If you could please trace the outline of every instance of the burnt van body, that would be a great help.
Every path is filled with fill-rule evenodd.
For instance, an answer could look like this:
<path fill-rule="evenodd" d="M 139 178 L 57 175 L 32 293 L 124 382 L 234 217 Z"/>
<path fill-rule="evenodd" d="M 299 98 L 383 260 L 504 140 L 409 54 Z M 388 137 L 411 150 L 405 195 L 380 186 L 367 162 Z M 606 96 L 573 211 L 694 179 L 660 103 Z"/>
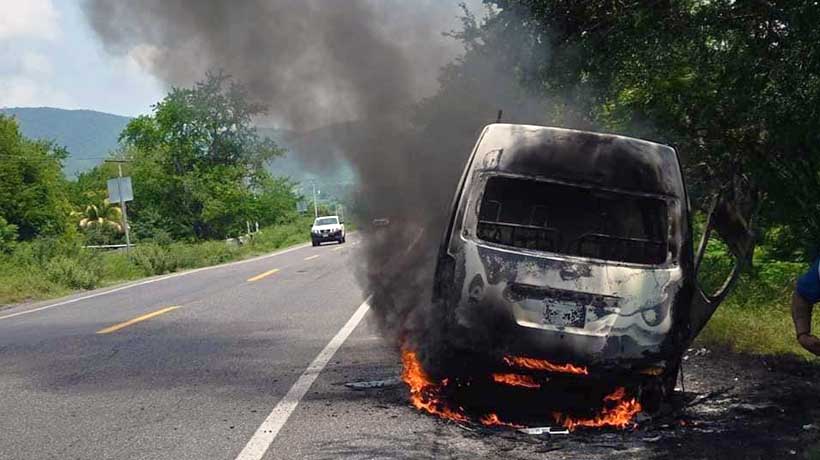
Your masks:
<path fill-rule="evenodd" d="M 689 204 L 677 154 L 670 146 L 622 136 L 527 125 L 493 124 L 484 129 L 469 159 L 453 203 L 451 218 L 439 253 L 434 294 L 436 302 L 448 310 L 453 334 L 470 334 L 476 321 L 492 324 L 491 332 L 459 341 L 471 350 L 482 350 L 498 356 L 514 354 L 585 365 L 604 372 L 662 375 L 673 379 L 683 350 L 709 317 L 719 299 L 706 297 L 696 286 L 693 241 Z"/>

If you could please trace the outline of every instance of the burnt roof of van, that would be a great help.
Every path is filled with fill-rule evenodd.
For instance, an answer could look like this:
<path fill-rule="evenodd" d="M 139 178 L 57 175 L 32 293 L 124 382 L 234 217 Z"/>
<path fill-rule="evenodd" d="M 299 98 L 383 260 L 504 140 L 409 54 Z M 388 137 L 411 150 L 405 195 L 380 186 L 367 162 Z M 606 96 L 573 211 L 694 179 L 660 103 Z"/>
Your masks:
<path fill-rule="evenodd" d="M 491 124 L 485 128 L 476 152 L 474 167 L 481 169 L 490 168 L 509 173 L 542 177 L 638 192 L 683 197 L 685 193 L 676 152 L 669 146 L 624 136 L 531 125 Z"/>

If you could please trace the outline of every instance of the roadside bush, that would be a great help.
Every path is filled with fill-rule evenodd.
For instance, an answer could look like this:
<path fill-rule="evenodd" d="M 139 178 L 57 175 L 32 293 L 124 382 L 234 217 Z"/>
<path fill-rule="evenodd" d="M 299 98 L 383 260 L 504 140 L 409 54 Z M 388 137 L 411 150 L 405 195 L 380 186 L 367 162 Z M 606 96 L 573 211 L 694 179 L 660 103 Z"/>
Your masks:
<path fill-rule="evenodd" d="M 60 238 L 41 238 L 31 241 L 18 243 L 11 253 L 5 254 L 0 250 L 0 305 L 29 300 L 35 300 L 67 294 L 72 290 L 94 288 L 113 283 L 172 272 L 182 269 L 209 266 L 275 250 L 286 246 L 308 241 L 311 218 L 302 218 L 295 222 L 266 227 L 246 245 L 232 245 L 222 241 L 206 241 L 197 243 L 175 242 L 162 231 L 156 231 L 151 240 L 139 242 L 129 255 L 122 251 L 88 250 L 82 247 L 84 234 L 68 232 Z"/>
<path fill-rule="evenodd" d="M 17 226 L 9 223 L 0 215 L 0 253 L 11 253 L 15 247 L 18 234 L 17 233 Z"/>
<path fill-rule="evenodd" d="M 13 260 L 17 263 L 21 265 L 44 267 L 53 259 L 60 256 L 73 259 L 81 257 L 83 250 L 80 240 L 73 235 L 59 238 L 52 237 L 41 238 L 28 242 L 22 242 L 18 244 L 12 256 Z"/>
<path fill-rule="evenodd" d="M 90 245 L 103 245 L 120 244 L 124 243 L 124 235 L 110 226 L 95 225 L 83 231 L 83 235 L 85 240 L 85 244 Z"/>
<path fill-rule="evenodd" d="M 49 261 L 45 268 L 46 275 L 49 280 L 55 283 L 60 284 L 73 289 L 92 289 L 96 287 L 100 281 L 101 276 L 98 264 L 94 263 L 92 258 L 87 262 L 62 256 L 58 256 Z"/>
<path fill-rule="evenodd" d="M 136 279 L 144 275 L 143 270 L 132 261 L 131 256 L 123 251 L 114 251 L 100 250 L 96 256 L 100 261 L 105 280 L 109 281 L 120 281 Z"/>
<path fill-rule="evenodd" d="M 176 271 L 180 266 L 180 261 L 177 252 L 168 247 L 164 247 L 154 243 L 146 243 L 136 246 L 132 254 L 134 264 L 142 270 L 145 275 L 150 276 L 163 274 Z"/>
<path fill-rule="evenodd" d="M 310 239 L 310 227 L 312 222 L 312 218 L 300 218 L 294 222 L 265 228 L 260 233 L 255 235 L 251 244 L 254 249 L 260 251 L 265 251 L 272 250 L 306 241 Z"/>
<path fill-rule="evenodd" d="M 192 268 L 220 264 L 236 259 L 241 252 L 241 248 L 230 245 L 223 241 L 208 241 L 192 245 L 180 244 L 176 244 L 170 247 L 177 255 L 180 262 L 180 266 L 186 268 Z"/>

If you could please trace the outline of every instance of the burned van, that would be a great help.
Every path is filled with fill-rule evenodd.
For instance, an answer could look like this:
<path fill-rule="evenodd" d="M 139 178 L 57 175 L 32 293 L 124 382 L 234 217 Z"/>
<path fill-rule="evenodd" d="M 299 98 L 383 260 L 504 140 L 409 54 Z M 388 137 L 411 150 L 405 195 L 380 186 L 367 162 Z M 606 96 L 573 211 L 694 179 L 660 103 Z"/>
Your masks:
<path fill-rule="evenodd" d="M 536 126 L 495 124 L 485 127 L 467 164 L 453 203 L 451 219 L 439 253 L 434 299 L 448 311 L 453 333 L 466 335 L 460 342 L 468 350 L 483 350 L 496 356 L 514 355 L 582 365 L 601 372 L 660 376 L 673 383 L 682 353 L 707 320 L 733 280 L 735 273 L 716 296 L 706 296 L 695 284 L 696 267 L 689 204 L 677 154 L 670 146 L 622 136 Z"/>

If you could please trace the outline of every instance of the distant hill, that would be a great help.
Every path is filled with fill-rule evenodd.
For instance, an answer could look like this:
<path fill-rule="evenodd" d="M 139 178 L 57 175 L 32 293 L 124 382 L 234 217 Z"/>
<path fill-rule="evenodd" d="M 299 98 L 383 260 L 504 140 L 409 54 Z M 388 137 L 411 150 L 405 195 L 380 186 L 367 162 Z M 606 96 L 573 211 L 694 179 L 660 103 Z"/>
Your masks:
<path fill-rule="evenodd" d="M 1 108 L 0 113 L 16 117 L 20 125 L 23 135 L 30 138 L 52 140 L 68 149 L 70 155 L 64 166 L 64 172 L 69 177 L 73 177 L 77 172 L 89 169 L 100 163 L 110 152 L 118 147 L 117 137 L 131 118 L 127 117 L 89 110 L 69 110 L 45 107 L 36 108 Z"/>
<path fill-rule="evenodd" d="M 0 113 L 16 117 L 25 136 L 30 138 L 52 140 L 68 149 L 69 156 L 64 166 L 65 175 L 70 178 L 101 163 L 103 158 L 118 147 L 118 135 L 132 118 L 89 110 L 69 110 L 46 107 L 33 108 L 0 108 Z M 303 185 L 306 190 L 312 182 L 331 195 L 339 196 L 343 193 L 336 188 L 348 186 L 354 179 L 351 169 L 334 160 L 324 164 L 306 166 L 297 158 L 298 152 L 310 150 L 314 159 L 318 155 L 327 158 L 334 157 L 328 146 L 334 137 L 340 135 L 341 124 L 313 130 L 306 134 L 270 128 L 259 128 L 260 135 L 270 137 L 288 150 L 288 155 L 273 161 L 269 167 L 270 171 L 277 176 L 289 176 Z"/>

